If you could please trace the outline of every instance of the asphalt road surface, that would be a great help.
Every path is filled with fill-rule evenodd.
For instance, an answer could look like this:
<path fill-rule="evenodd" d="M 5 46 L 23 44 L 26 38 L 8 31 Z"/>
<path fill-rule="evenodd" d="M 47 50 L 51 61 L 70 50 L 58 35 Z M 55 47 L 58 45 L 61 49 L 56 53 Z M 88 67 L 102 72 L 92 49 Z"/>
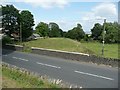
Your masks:
<path fill-rule="evenodd" d="M 84 88 L 118 88 L 118 70 L 119 69 L 106 66 L 99 65 L 99 66 L 94 64 L 86 63 L 82 63 L 77 61 L 67 60 L 64 59 L 47 56 L 41 55 L 31 54 L 20 52 L 7 50 L 3 50 L 2 59 L 2 61 L 13 65 L 17 65 L 15 66 L 20 67 L 39 73 L 42 75 L 46 75 L 52 78 L 58 79 L 62 79 L 63 81 L 68 82 L 75 85 L 82 86 Z"/>

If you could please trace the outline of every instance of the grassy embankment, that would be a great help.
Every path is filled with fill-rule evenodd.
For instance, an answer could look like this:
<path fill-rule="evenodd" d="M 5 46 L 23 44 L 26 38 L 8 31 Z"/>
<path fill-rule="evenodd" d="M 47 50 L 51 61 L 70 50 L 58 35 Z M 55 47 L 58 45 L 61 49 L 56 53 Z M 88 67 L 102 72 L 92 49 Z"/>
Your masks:
<path fill-rule="evenodd" d="M 82 43 L 66 38 L 48 38 L 44 39 L 40 39 L 32 41 L 26 42 L 23 43 L 28 47 L 37 47 L 42 48 L 53 49 L 66 51 L 79 52 L 83 53 L 94 54 L 100 56 L 101 56 L 102 44 L 98 42 L 88 42 L 90 43 L 86 42 L 82 42 Z M 118 58 L 118 45 L 116 44 L 105 44 L 104 53 L 105 53 L 104 56 L 110 58 Z"/>
<path fill-rule="evenodd" d="M 14 69 L 15 70 L 13 70 L 9 68 L 4 67 L 6 66 L 2 66 L 2 88 L 58 88 L 58 86 L 50 83 L 44 80 L 45 81 L 41 80 L 35 76 L 31 75 L 28 75 L 19 71 Z"/>

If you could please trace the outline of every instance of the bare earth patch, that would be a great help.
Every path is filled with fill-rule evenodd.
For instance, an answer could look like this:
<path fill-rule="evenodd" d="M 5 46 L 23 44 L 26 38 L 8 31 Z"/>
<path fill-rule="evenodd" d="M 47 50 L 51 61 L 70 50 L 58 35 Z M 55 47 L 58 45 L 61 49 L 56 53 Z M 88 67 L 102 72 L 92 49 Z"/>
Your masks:
<path fill-rule="evenodd" d="M 4 76 L 2 76 L 2 88 L 20 88 L 22 86 L 18 85 L 18 83 L 14 80 L 12 80 Z"/>

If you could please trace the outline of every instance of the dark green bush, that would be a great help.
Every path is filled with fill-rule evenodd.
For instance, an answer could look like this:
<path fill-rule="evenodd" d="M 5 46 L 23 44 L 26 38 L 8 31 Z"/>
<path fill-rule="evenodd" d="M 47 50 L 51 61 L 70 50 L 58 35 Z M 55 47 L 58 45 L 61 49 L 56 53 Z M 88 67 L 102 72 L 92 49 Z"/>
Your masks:
<path fill-rule="evenodd" d="M 2 44 L 11 43 L 12 41 L 10 37 L 8 36 L 4 36 L 2 39 Z"/>

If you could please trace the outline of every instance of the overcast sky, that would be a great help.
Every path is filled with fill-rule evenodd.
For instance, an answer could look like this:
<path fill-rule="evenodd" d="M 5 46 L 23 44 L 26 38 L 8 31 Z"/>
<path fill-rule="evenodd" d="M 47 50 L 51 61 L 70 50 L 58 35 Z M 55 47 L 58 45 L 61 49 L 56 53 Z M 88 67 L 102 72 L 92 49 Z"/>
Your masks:
<path fill-rule="evenodd" d="M 103 19 L 106 18 L 108 22 L 111 22 L 118 21 L 118 2 L 119 0 L 84 0 L 2 0 L 1 3 L 2 5 L 7 4 L 13 4 L 17 9 L 22 10 L 29 10 L 34 16 L 35 22 L 35 26 L 40 22 L 45 22 L 47 23 L 52 22 L 56 22 L 63 31 L 67 31 L 71 29 L 76 26 L 77 23 L 80 23 L 82 25 L 85 32 L 89 33 L 91 28 L 92 28 L 95 23 L 97 23 L 97 22 L 102 24 L 103 23 Z"/>

